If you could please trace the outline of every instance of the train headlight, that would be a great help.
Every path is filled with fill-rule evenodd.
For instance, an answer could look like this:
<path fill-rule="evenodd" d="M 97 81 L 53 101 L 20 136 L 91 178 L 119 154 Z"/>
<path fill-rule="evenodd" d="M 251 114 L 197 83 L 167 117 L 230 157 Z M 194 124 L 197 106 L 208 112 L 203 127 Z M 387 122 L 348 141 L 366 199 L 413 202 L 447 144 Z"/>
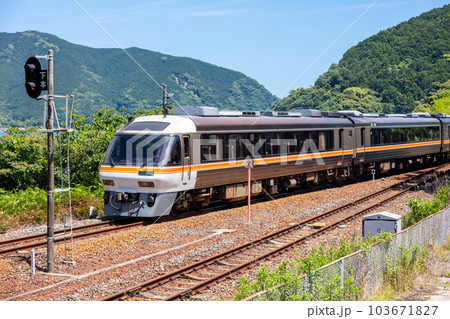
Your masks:
<path fill-rule="evenodd" d="M 113 180 L 102 180 L 103 184 L 104 185 L 109 186 L 113 186 L 115 185 Z"/>
<path fill-rule="evenodd" d="M 139 181 L 138 183 L 139 187 L 155 187 L 155 186 L 154 182 L 148 181 Z"/>

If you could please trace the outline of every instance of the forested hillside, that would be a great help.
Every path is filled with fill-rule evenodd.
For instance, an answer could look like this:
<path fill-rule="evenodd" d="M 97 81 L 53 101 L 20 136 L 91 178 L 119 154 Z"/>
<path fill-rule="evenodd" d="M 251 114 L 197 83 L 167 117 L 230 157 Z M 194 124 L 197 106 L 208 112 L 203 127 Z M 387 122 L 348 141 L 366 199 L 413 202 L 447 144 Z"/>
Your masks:
<path fill-rule="evenodd" d="M 450 4 L 441 8 L 435 9 L 379 33 L 363 41 L 348 50 L 338 64 L 332 64 L 328 71 L 319 77 L 312 88 L 301 88 L 291 91 L 289 96 L 282 100 L 276 105 L 275 109 L 282 110 L 300 108 L 312 108 L 324 110 L 358 110 L 364 112 L 409 113 L 422 104 L 429 103 L 435 93 L 440 90 L 446 90 L 442 86 L 450 77 L 450 63 L 444 55 L 450 53 Z M 421 109 L 427 108 L 425 104 Z"/>
<path fill-rule="evenodd" d="M 24 85 L 24 65 L 27 58 L 36 54 L 45 55 L 49 49 L 53 49 L 55 57 L 55 94 L 73 93 L 75 97 L 75 112 L 89 116 L 101 108 L 113 108 L 117 110 L 124 106 L 131 112 L 138 109 L 149 109 L 162 104 L 162 90 L 120 49 L 96 49 L 70 43 L 53 35 L 34 31 L 16 33 L 0 33 L 0 75 L 3 80 L 0 86 L 0 127 L 11 125 L 26 127 L 42 123 L 43 113 L 42 102 L 34 101 L 27 96 Z M 174 99 L 181 105 L 208 105 L 230 109 L 266 109 L 274 102 L 275 97 L 259 83 L 241 73 L 189 58 L 177 57 L 138 48 L 128 48 L 128 52 L 159 83 L 167 84 L 169 93 L 174 93 Z M 44 59 L 41 63 L 45 69 L 47 64 Z"/>

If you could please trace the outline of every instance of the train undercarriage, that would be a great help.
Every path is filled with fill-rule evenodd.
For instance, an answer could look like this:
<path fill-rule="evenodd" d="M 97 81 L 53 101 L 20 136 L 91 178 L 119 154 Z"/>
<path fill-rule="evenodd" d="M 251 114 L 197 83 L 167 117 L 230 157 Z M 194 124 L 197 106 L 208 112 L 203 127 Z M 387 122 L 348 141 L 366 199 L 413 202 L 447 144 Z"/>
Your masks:
<path fill-rule="evenodd" d="M 322 185 L 326 186 L 354 179 L 366 179 L 371 178 L 373 173 L 377 175 L 422 168 L 449 160 L 448 154 L 434 154 L 405 159 L 399 159 L 373 163 L 353 165 L 355 166 L 323 170 L 324 171 L 309 172 L 293 175 L 257 180 L 253 180 L 251 187 L 251 196 L 268 195 L 273 195 L 281 192 L 285 192 L 292 188 L 297 187 L 311 188 L 312 187 Z M 233 202 L 243 200 L 248 197 L 248 182 L 242 182 L 233 184 L 216 186 L 196 189 L 178 193 L 177 199 L 171 210 L 171 215 L 176 215 L 182 212 L 201 209 L 206 207 L 213 201 Z"/>

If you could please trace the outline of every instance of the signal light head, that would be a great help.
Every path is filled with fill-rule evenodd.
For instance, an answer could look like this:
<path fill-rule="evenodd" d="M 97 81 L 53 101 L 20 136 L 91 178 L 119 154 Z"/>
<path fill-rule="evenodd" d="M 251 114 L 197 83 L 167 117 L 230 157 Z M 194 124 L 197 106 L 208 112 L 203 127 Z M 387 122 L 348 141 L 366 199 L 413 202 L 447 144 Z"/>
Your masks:
<path fill-rule="evenodd" d="M 25 67 L 24 65 L 25 71 L 25 85 L 27 93 L 31 98 L 38 98 L 41 93 L 42 89 L 39 84 L 40 79 L 39 78 L 39 74 L 41 71 L 41 67 L 40 63 L 38 59 L 34 57 L 30 57 L 26 62 Z"/>

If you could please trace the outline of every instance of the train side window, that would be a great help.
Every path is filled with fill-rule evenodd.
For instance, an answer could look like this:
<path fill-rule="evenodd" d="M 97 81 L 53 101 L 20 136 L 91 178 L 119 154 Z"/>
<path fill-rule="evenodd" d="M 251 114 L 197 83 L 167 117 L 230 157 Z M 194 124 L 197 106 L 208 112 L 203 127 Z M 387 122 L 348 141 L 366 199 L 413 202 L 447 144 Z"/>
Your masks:
<path fill-rule="evenodd" d="M 374 129 L 373 128 L 370 132 L 371 142 L 371 146 L 378 145 L 379 145 L 379 141 L 378 130 Z"/>
<path fill-rule="evenodd" d="M 261 147 L 261 152 L 265 155 L 279 155 L 280 153 L 280 140 L 279 133 L 272 132 L 270 133 L 265 133 L 263 136 L 264 140 L 265 138 L 264 152 L 262 151 L 263 147 Z"/>
<path fill-rule="evenodd" d="M 203 134 L 205 135 L 201 135 L 201 160 L 202 162 L 215 161 L 217 158 L 217 145 L 216 147 L 217 139 L 217 135 L 213 134 Z"/>
<path fill-rule="evenodd" d="M 257 133 L 250 133 L 248 134 L 244 134 L 242 135 L 243 139 L 242 141 L 243 149 L 243 157 L 245 158 L 249 156 L 252 157 L 259 157 L 259 156 L 264 154 L 264 150 L 261 139 L 261 134 Z"/>
<path fill-rule="evenodd" d="M 330 130 L 325 132 L 325 144 L 326 150 L 333 150 L 334 148 L 334 131 Z"/>
<path fill-rule="evenodd" d="M 314 145 L 312 147 L 317 150 L 319 147 L 319 132 L 315 131 L 311 131 L 313 132 L 310 132 L 310 139 Z M 314 150 L 310 149 L 310 153 L 311 152 Z"/>
<path fill-rule="evenodd" d="M 311 153 L 320 149 L 319 136 L 319 132 L 317 131 L 313 131 L 305 132 L 307 131 L 302 131 L 300 132 L 299 133 L 299 141 L 301 148 L 300 147 L 300 152 L 305 153 Z"/>
<path fill-rule="evenodd" d="M 306 149 L 302 149 L 305 147 L 305 140 L 309 139 L 309 133 L 304 131 L 300 131 L 299 133 L 298 131 L 298 139 L 299 147 L 299 151 L 304 153 L 309 150 Z"/>
<path fill-rule="evenodd" d="M 280 133 L 281 140 L 283 145 L 282 144 L 281 151 L 282 153 L 285 152 L 288 154 L 297 154 L 298 150 L 297 145 L 298 147 L 297 134 L 294 132 L 286 132 L 284 133 Z"/>
<path fill-rule="evenodd" d="M 339 149 L 343 149 L 343 129 L 339 129 L 338 138 L 338 145 Z"/>
<path fill-rule="evenodd" d="M 238 134 L 226 134 L 224 140 L 224 158 L 226 159 L 233 160 L 242 158 L 242 146 L 241 136 Z"/>
<path fill-rule="evenodd" d="M 432 127 L 431 130 L 432 136 L 432 140 L 440 140 L 441 138 L 440 128 L 438 127 Z M 442 134 L 444 133 L 443 131 Z"/>

